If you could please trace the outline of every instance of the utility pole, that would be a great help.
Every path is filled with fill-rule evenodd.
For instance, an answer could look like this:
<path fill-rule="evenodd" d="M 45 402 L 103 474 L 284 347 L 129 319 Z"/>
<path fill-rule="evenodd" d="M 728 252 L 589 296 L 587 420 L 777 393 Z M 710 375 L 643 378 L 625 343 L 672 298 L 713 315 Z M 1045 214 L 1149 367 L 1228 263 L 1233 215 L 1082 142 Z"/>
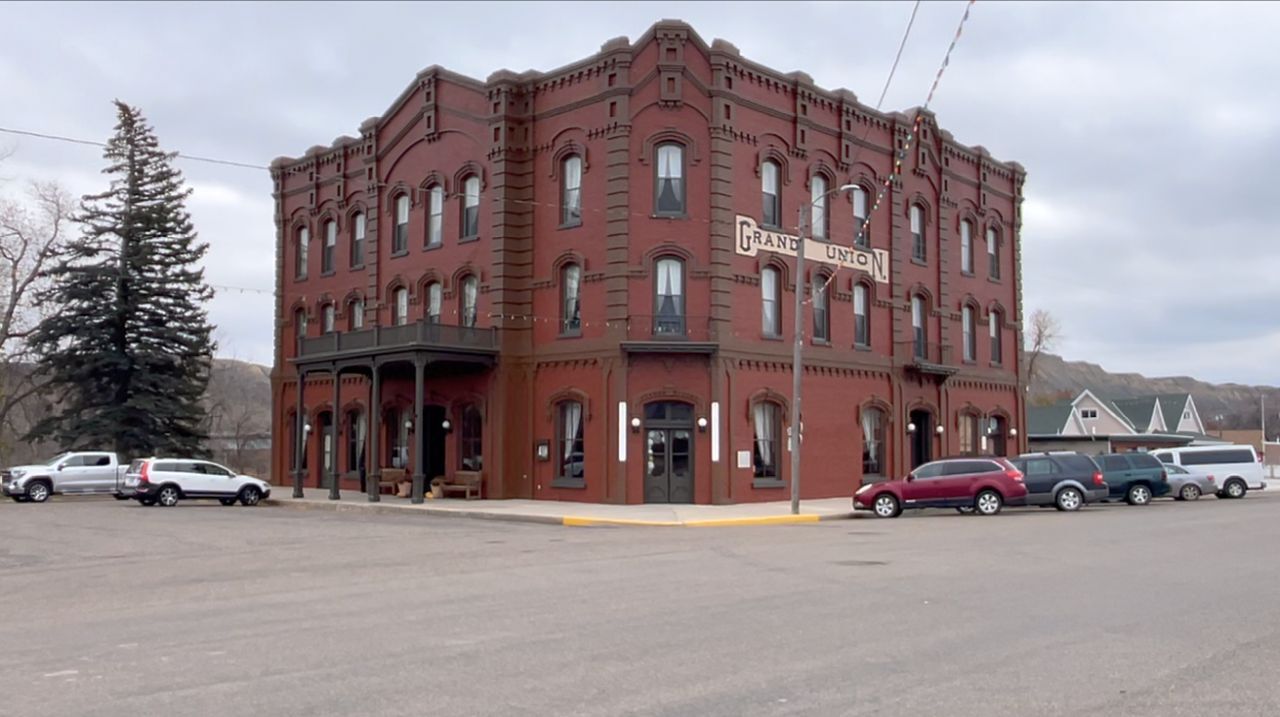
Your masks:
<path fill-rule="evenodd" d="M 803 341 L 803 300 L 805 281 L 805 237 L 809 205 L 802 204 L 799 209 L 798 238 L 794 300 L 794 341 L 792 363 L 793 382 L 792 393 L 792 411 L 790 433 L 791 512 L 794 516 L 799 514 L 801 458 L 800 454 L 801 392 L 803 365 L 802 353 Z"/>

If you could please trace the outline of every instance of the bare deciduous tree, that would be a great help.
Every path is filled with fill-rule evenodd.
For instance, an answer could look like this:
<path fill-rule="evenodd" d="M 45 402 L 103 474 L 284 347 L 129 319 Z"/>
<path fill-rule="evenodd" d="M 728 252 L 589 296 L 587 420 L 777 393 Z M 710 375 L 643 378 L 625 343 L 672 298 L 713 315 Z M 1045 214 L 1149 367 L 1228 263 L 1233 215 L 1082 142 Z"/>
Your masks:
<path fill-rule="evenodd" d="M 1060 326 L 1056 318 L 1044 309 L 1037 309 L 1032 313 L 1031 322 L 1030 349 L 1028 353 L 1027 374 L 1027 382 L 1028 388 L 1034 379 L 1037 361 L 1042 354 L 1053 349 L 1060 337 Z"/>

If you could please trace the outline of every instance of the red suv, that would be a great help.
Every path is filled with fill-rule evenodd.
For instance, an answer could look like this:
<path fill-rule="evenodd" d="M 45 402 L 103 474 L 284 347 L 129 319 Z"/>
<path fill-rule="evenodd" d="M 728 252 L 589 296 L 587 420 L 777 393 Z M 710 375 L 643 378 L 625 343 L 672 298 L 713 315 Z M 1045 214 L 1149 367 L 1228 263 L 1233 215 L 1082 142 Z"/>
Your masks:
<path fill-rule="evenodd" d="M 858 490 L 853 500 L 855 510 L 871 510 L 880 518 L 895 518 L 905 509 L 953 507 L 966 513 L 969 508 L 981 515 L 997 515 L 1004 505 L 1025 505 L 1027 492 L 1022 473 L 1009 461 L 1000 457 L 963 457 L 939 460 L 921 465 L 903 479 L 872 483 Z"/>

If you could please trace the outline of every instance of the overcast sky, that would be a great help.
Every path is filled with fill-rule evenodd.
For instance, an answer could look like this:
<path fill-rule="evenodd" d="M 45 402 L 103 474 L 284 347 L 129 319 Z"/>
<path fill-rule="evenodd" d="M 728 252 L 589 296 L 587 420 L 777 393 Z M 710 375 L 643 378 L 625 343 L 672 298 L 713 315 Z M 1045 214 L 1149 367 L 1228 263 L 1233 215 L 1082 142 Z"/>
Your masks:
<path fill-rule="evenodd" d="M 985 145 L 998 159 L 1019 161 L 1028 169 L 1022 238 L 1025 311 L 1045 307 L 1060 319 L 1064 335 L 1058 352 L 1116 370 L 1250 383 L 1275 383 L 1280 344 L 1280 263 L 1273 163 L 1280 157 L 1280 54 L 1275 50 L 1280 5 L 1263 3 L 1041 4 L 978 2 L 933 102 L 940 123 L 964 143 Z M 172 3 L 6 4 L 0 31 L 0 126 L 104 141 L 112 133 L 114 97 L 141 107 L 167 149 L 263 165 L 345 134 L 357 135 L 361 120 L 382 113 L 422 68 L 435 64 L 481 79 L 500 68 L 548 70 L 588 56 L 613 36 L 637 37 L 661 17 L 687 20 L 705 40 L 728 39 L 747 57 L 782 71 L 806 70 L 822 88 L 845 87 L 874 104 L 911 11 L 911 4 L 637 3 L 546 3 L 542 4 L 180 4 Z M 274 257 L 271 188 L 268 172 L 183 161 L 180 165 L 195 191 L 189 206 L 201 237 L 211 245 L 206 277 L 222 288 L 210 309 L 222 355 L 270 364 Z M 15 152 L 0 169 L 1 192 L 28 178 L 57 179 L 78 195 L 104 188 L 99 149 L 0 134 L 0 147 Z M 923 3 L 884 108 L 901 109 L 922 104 L 965 3 Z"/>

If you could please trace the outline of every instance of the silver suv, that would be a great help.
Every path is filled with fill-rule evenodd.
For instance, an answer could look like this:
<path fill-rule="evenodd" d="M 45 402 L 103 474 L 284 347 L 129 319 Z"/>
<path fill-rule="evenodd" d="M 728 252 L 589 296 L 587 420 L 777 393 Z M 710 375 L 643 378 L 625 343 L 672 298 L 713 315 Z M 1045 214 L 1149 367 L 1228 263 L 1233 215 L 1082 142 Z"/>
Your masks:
<path fill-rule="evenodd" d="M 224 505 L 230 506 L 237 502 L 247 506 L 257 505 L 262 499 L 269 497 L 271 487 L 269 483 L 255 477 L 239 474 L 224 466 L 208 461 L 193 459 L 163 458 L 148 458 L 133 461 L 124 477 L 123 494 L 145 505 L 175 506 L 181 499 L 217 499 Z"/>

